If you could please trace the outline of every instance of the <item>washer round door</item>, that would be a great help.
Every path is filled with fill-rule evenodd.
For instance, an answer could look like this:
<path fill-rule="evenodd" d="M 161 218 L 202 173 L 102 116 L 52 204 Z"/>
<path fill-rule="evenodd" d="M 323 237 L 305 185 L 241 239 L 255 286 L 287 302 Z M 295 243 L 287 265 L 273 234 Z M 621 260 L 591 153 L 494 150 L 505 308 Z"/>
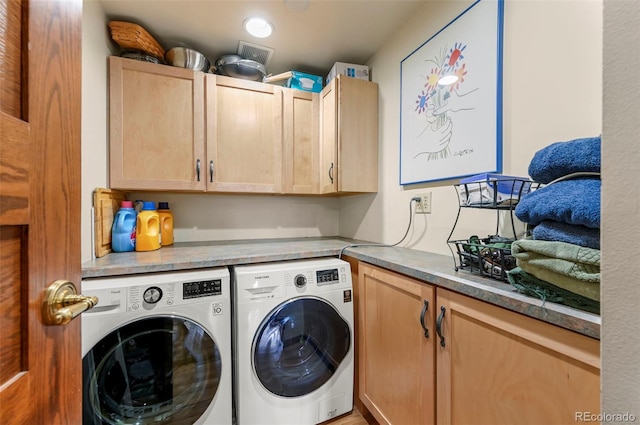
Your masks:
<path fill-rule="evenodd" d="M 332 305 L 320 298 L 304 297 L 289 300 L 279 305 L 267 315 L 258 328 L 252 346 L 254 373 L 265 389 L 274 394 L 284 397 L 299 397 L 310 393 L 322 386 L 331 378 L 350 349 L 351 337 L 349 325 Z"/>
<path fill-rule="evenodd" d="M 212 337 L 199 324 L 184 318 L 155 316 L 134 321 L 113 331 L 97 343 L 83 358 L 83 424 L 192 424 L 205 412 L 215 396 L 220 380 L 222 366 L 220 352 Z"/>

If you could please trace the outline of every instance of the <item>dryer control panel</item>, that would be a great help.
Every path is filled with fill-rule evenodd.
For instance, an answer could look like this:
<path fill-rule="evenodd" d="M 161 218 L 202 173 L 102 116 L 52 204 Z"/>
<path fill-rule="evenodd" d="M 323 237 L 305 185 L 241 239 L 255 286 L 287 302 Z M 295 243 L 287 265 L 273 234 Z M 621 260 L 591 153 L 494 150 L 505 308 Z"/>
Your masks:
<path fill-rule="evenodd" d="M 316 281 L 318 286 L 334 284 L 340 282 L 339 272 L 337 268 L 332 268 L 334 269 L 320 270 L 316 271 Z"/>

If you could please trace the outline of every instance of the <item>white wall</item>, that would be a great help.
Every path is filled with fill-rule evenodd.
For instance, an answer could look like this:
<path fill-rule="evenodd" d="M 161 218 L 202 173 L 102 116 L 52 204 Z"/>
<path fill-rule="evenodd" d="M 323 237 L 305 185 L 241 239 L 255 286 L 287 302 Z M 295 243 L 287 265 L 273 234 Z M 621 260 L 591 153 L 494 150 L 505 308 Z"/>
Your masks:
<path fill-rule="evenodd" d="M 503 173 L 527 177 L 528 164 L 535 152 L 553 142 L 600 134 L 602 109 L 602 1 L 523 1 L 507 0 L 505 5 L 503 67 Z M 399 112 L 400 62 L 424 42 L 474 2 L 470 1 L 429 1 L 370 61 L 372 79 L 379 83 L 380 101 L 380 191 L 375 197 L 348 197 L 340 200 L 340 235 L 386 243 L 396 243 L 404 234 L 408 221 L 408 207 L 410 198 L 420 193 L 432 191 L 432 214 L 416 216 L 415 228 L 404 245 L 421 250 L 450 255 L 446 242 L 459 208 L 453 186 L 457 180 L 406 186 L 399 186 Z M 472 210 L 463 210 L 453 238 L 466 238 L 474 233 L 483 236 L 495 233 L 495 212 Z"/>
<path fill-rule="evenodd" d="M 270 196 L 206 195 L 147 193 L 132 193 L 129 198 L 156 202 L 167 201 L 174 216 L 174 240 L 179 241 L 202 241 L 301 237 L 334 236 L 338 235 L 339 204 L 337 199 L 312 197 Z"/>
<path fill-rule="evenodd" d="M 640 191 L 637 184 L 637 172 L 640 168 L 640 152 L 637 147 L 640 140 L 639 122 L 640 112 L 640 82 L 631 70 L 640 68 L 640 3 L 633 1 L 604 0 L 604 66 L 603 165 L 604 172 L 602 191 L 602 333 L 601 344 L 603 373 L 602 378 L 602 411 L 611 414 L 633 413 L 636 422 L 640 420 L 640 298 L 640 286 L 637 281 L 640 274 L 640 246 L 633 241 L 640 235 Z"/>
<path fill-rule="evenodd" d="M 108 85 L 107 72 L 107 57 L 110 53 L 110 41 L 107 25 L 107 19 L 100 3 L 96 1 L 83 1 L 82 50 L 82 120 L 81 134 L 82 138 L 81 155 L 82 159 L 81 170 L 82 179 L 81 186 L 81 243 L 82 261 L 89 260 L 93 249 L 91 239 L 91 229 L 93 225 L 91 216 L 92 196 L 93 190 L 98 187 L 107 188 L 107 169 L 108 147 L 107 143 L 108 125 L 106 120 L 108 103 L 107 90 Z"/>

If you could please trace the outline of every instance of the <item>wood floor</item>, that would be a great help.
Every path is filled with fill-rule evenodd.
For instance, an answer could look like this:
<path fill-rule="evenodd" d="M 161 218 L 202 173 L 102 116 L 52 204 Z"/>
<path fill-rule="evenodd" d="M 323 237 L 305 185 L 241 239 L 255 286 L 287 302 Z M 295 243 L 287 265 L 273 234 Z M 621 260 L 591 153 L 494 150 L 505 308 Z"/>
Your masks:
<path fill-rule="evenodd" d="M 355 407 L 352 412 L 339 417 L 329 421 L 324 422 L 322 425 L 377 425 L 377 423 L 373 417 L 369 413 L 366 418 L 362 416 L 358 410 Z"/>

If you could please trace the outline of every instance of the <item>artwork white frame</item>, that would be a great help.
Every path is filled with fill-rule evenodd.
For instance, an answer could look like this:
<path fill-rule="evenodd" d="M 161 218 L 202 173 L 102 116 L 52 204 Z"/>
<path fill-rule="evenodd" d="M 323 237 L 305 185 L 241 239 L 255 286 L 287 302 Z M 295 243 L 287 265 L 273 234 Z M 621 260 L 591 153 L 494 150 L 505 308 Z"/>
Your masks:
<path fill-rule="evenodd" d="M 504 0 L 478 0 L 401 61 L 400 116 L 400 184 L 404 185 L 449 179 L 489 172 L 500 173 L 502 169 L 502 57 L 504 6 Z M 437 84 L 444 75 L 454 75 L 459 79 L 451 85 Z"/>

